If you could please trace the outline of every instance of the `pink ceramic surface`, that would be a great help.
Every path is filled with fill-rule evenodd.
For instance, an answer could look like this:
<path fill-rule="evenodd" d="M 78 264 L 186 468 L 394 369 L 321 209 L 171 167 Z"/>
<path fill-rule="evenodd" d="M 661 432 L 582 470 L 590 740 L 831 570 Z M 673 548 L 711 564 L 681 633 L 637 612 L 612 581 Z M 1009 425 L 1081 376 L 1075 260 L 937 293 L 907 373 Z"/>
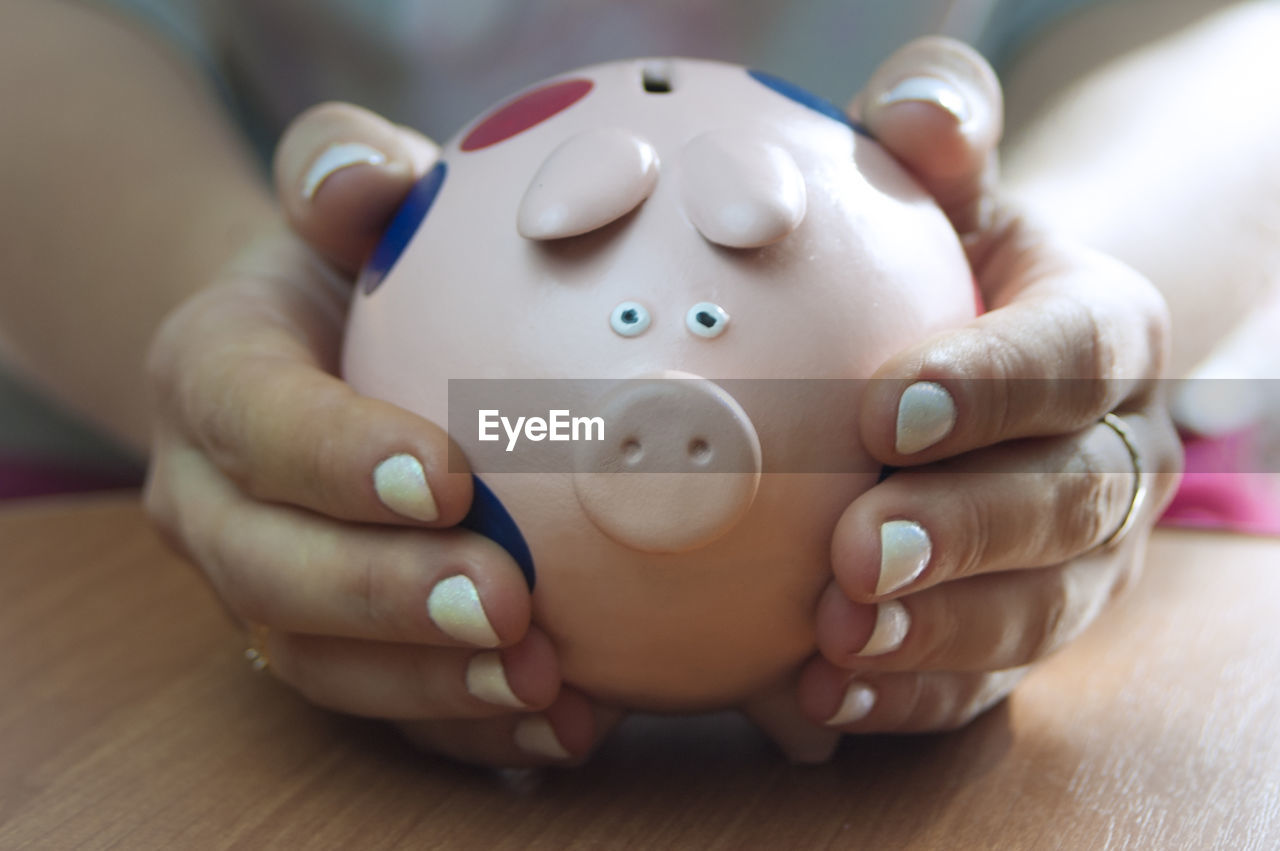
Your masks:
<path fill-rule="evenodd" d="M 564 385 L 573 405 L 602 415 L 606 439 L 569 444 L 559 465 L 528 474 L 479 465 L 477 472 L 517 523 L 536 565 L 535 618 L 555 641 L 566 680 L 598 697 L 634 708 L 688 710 L 735 705 L 773 686 L 814 650 L 812 620 L 818 595 L 830 577 L 830 535 L 840 514 L 880 473 L 857 439 L 858 383 L 800 380 L 867 378 L 890 354 L 975 315 L 971 277 L 959 244 L 940 211 L 886 152 L 817 100 L 773 78 L 730 65 L 690 60 L 641 60 L 590 67 L 539 85 L 483 117 L 443 148 L 442 163 L 421 183 L 366 271 L 351 311 L 344 374 L 356 388 L 442 423 L 449 422 L 449 379 L 601 379 Z M 476 436 L 452 430 L 455 441 L 477 448 Z"/>

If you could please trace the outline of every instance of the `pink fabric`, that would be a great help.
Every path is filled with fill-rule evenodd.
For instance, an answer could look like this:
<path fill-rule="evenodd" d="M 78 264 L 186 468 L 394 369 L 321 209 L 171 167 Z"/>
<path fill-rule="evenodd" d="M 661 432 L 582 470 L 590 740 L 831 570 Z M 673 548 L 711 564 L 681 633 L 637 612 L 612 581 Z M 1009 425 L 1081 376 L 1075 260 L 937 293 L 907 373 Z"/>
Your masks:
<path fill-rule="evenodd" d="M 1256 431 L 1251 430 L 1213 439 L 1184 436 L 1186 455 L 1186 472 L 1175 497 L 1160 522 L 1166 526 L 1229 530 L 1264 535 L 1280 535 L 1280 473 L 1264 472 L 1265 466 L 1259 460 Z"/>
<path fill-rule="evenodd" d="M 24 498 L 63 493 L 82 492 L 140 486 L 142 477 L 87 470 L 52 461 L 4 456 L 0 455 L 0 500 Z"/>

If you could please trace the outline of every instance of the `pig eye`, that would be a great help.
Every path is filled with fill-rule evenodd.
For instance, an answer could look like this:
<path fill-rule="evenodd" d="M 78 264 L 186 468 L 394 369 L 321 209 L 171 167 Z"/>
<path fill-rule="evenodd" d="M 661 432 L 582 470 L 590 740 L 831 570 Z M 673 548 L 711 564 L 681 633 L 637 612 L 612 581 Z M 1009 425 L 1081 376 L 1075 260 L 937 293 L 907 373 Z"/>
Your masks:
<path fill-rule="evenodd" d="M 651 320 L 650 314 L 644 306 L 634 301 L 625 301 L 616 306 L 611 314 L 610 321 L 611 326 L 615 332 L 624 337 L 632 337 L 641 334 L 649 327 Z"/>
<path fill-rule="evenodd" d="M 723 308 L 713 303 L 701 302 L 692 306 L 686 314 L 686 326 L 695 335 L 707 338 L 716 338 L 726 330 L 729 320 L 729 316 Z"/>

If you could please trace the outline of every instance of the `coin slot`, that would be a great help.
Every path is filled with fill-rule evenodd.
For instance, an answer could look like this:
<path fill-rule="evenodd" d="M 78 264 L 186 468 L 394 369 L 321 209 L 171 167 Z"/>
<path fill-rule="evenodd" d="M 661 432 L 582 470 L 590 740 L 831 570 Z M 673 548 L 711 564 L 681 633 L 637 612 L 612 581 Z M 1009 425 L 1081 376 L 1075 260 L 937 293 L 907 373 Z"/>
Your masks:
<path fill-rule="evenodd" d="M 653 94 L 670 94 L 673 90 L 671 68 L 665 63 L 653 64 L 644 66 L 642 70 L 642 83 L 644 91 Z"/>

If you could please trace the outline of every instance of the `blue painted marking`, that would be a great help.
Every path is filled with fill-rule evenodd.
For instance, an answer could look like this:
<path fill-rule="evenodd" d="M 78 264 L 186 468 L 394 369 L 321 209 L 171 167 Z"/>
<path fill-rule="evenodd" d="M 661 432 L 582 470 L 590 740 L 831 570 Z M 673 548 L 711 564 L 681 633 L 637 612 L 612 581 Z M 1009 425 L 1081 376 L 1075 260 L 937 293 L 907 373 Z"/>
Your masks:
<path fill-rule="evenodd" d="M 861 135 L 872 138 L 866 128 L 851 119 L 834 103 L 778 76 L 757 70 L 749 70 L 748 74 L 759 83 L 797 103 L 843 124 Z"/>
<path fill-rule="evenodd" d="M 529 549 L 517 525 L 500 500 L 479 478 L 473 475 L 474 494 L 470 510 L 459 525 L 492 540 L 506 550 L 520 568 L 531 592 L 535 587 L 536 577 L 533 560 Z"/>
<path fill-rule="evenodd" d="M 436 166 L 415 184 L 395 214 L 361 273 L 360 280 L 361 289 L 366 295 L 370 294 L 379 286 L 401 255 L 431 208 L 444 182 L 447 170 L 446 164 L 441 160 Z"/>

